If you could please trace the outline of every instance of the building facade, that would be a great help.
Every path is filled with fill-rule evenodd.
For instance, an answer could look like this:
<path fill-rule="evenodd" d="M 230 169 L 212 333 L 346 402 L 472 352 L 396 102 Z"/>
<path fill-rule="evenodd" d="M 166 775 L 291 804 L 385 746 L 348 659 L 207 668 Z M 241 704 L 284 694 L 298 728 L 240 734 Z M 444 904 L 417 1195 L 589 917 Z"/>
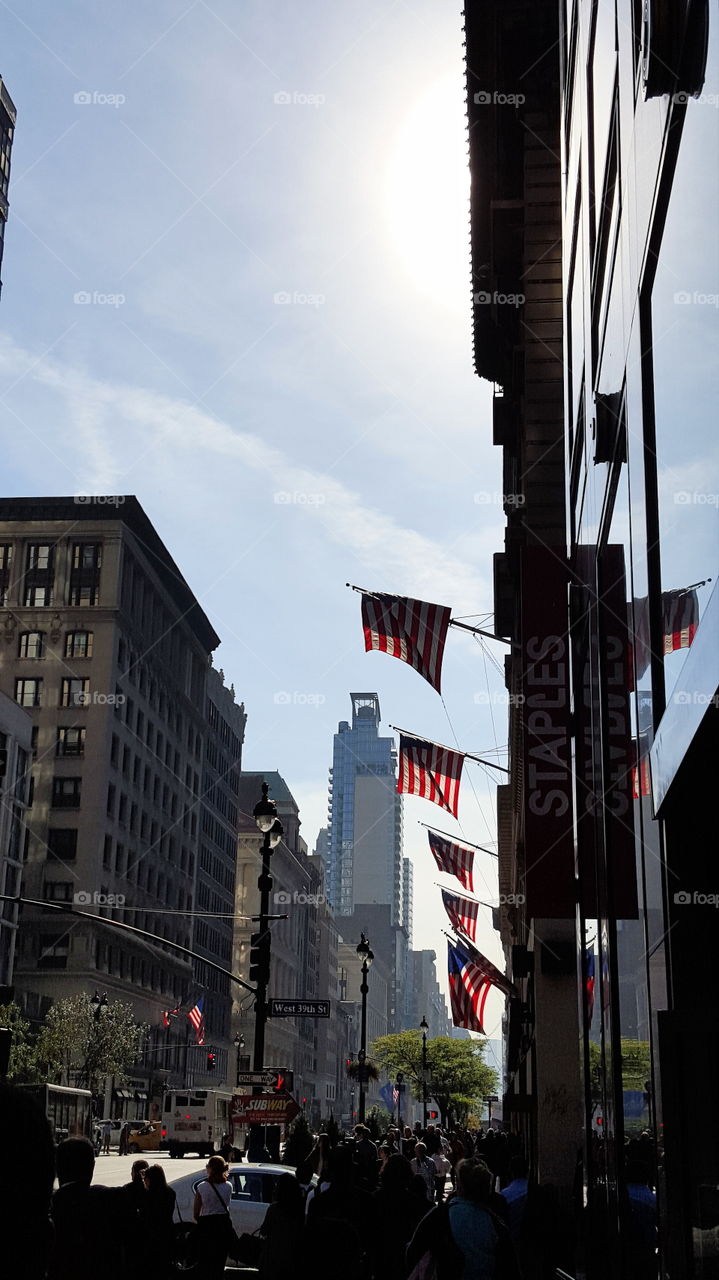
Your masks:
<path fill-rule="evenodd" d="M 83 918 L 68 919 L 25 908 L 15 967 L 16 990 L 30 1018 L 42 1019 L 53 999 L 78 992 L 106 991 L 109 999 L 130 1000 L 138 1020 L 150 1024 L 151 1034 L 138 1078 L 148 1087 L 192 1077 L 207 1055 L 196 1043 L 183 1013 L 204 993 L 195 963 L 165 943 L 191 948 L 198 882 L 205 757 L 218 738 L 208 719 L 208 697 L 218 699 L 225 715 L 227 699 L 207 669 L 218 638 L 160 538 L 135 498 L 128 497 L 111 507 L 59 498 L 5 500 L 0 504 L 1 620 L 5 642 L 0 661 L 0 688 L 32 718 L 32 776 L 23 887 L 27 896 L 86 909 L 90 914 L 143 928 L 161 940 L 150 941 Z M 226 1014 L 218 1009 L 219 1027 L 207 1022 L 207 1037 L 227 1035 Z M 228 959 L 218 934 L 216 962 Z M 163 1027 L 163 1011 L 182 1011 Z"/>
<path fill-rule="evenodd" d="M 444 994 L 440 988 L 437 977 L 436 953 L 433 949 L 408 951 L 405 1011 L 405 1029 L 411 1030 L 419 1028 L 424 1017 L 429 1027 L 427 1034 L 429 1038 L 445 1037 L 450 1035 L 451 1023 Z"/>
<path fill-rule="evenodd" d="M 16 109 L 1 76 L 0 79 L 0 270 L 2 265 L 5 231 L 9 210 L 8 198 L 11 162 L 11 155 L 16 122 Z M 0 279 L 0 292 L 3 285 Z"/>
<path fill-rule="evenodd" d="M 330 775 L 329 822 L 328 891 L 333 910 L 339 915 L 351 915 L 357 903 L 377 903 L 390 905 L 393 923 L 402 921 L 402 801 L 396 790 L 397 755 L 393 737 L 379 736 L 380 708 L 377 693 L 352 693 L 352 723 L 341 722 L 334 737 L 333 763 Z"/>
<path fill-rule="evenodd" d="M 260 900 L 259 882 L 262 837 L 254 823 L 253 811 L 262 794 L 262 781 L 268 783 L 270 799 L 274 801 L 285 832 L 271 859 L 272 890 L 270 911 L 288 918 L 271 922 L 272 942 L 268 998 L 328 998 L 319 986 L 321 974 L 329 967 L 329 955 L 322 961 L 323 948 L 330 950 L 329 939 L 321 937 L 324 914 L 320 870 L 300 834 L 299 808 L 285 780 L 275 771 L 243 771 L 239 799 L 240 830 L 237 859 L 233 972 L 248 981 L 250 938 L 257 930 Z M 294 1073 L 294 1097 L 316 1122 L 326 1100 L 327 1066 L 320 1062 L 320 1034 L 317 1021 L 306 1018 L 269 1018 L 266 1025 L 264 1066 L 284 1068 Z M 243 1053 L 252 1059 L 254 1040 L 254 1008 L 252 995 L 236 991 L 233 1018 L 235 1033 L 244 1040 Z"/>
<path fill-rule="evenodd" d="M 7 895 L 19 894 L 26 832 L 25 822 L 30 786 L 30 766 L 32 743 L 32 721 L 30 715 L 5 694 L 0 693 L 0 892 Z M 18 909 L 13 904 L 2 902 L 0 906 L 0 987 L 8 989 L 12 987 L 18 923 Z"/>
<path fill-rule="evenodd" d="M 718 634 L 716 494 L 719 472 L 715 443 L 717 247 L 716 221 L 718 48 L 716 14 L 704 0 L 668 5 L 617 0 L 540 6 L 509 2 L 465 7 L 471 164 L 475 360 L 478 374 L 494 382 L 493 434 L 502 451 L 507 526 L 504 549 L 495 562 L 495 630 L 513 643 L 508 661 L 510 780 L 497 794 L 500 895 L 521 894 L 524 902 L 501 906 L 498 919 L 510 975 L 519 991 L 507 1013 L 505 1120 L 523 1131 L 536 1175 L 553 1186 L 562 1215 L 554 1263 L 591 1277 L 636 1275 L 628 1218 L 628 1163 L 640 1150 L 658 1199 L 658 1274 L 673 1280 L 711 1275 L 714 1226 L 719 1218 L 713 1077 L 719 1031 L 717 999 L 700 979 L 711 968 L 714 820 L 708 769 L 717 755 Z"/>

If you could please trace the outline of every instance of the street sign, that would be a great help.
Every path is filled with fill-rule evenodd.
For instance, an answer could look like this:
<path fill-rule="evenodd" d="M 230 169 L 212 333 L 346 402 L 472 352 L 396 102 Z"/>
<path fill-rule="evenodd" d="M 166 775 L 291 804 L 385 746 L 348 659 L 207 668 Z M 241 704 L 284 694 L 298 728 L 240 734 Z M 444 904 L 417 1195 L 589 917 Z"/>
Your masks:
<path fill-rule="evenodd" d="M 230 1111 L 232 1125 L 273 1124 L 283 1124 L 291 1122 L 301 1110 L 298 1104 L 286 1093 L 266 1093 L 258 1095 L 234 1095 L 231 1102 Z"/>
<path fill-rule="evenodd" d="M 330 1000 L 325 1000 L 269 999 L 267 1012 L 269 1017 L 295 1017 L 330 1018 Z"/>
<path fill-rule="evenodd" d="M 293 1088 L 293 1073 L 279 1068 L 266 1068 L 261 1071 L 242 1071 L 238 1074 L 237 1081 L 238 1085 L 264 1086 L 268 1089 L 283 1089 L 291 1093 Z"/>

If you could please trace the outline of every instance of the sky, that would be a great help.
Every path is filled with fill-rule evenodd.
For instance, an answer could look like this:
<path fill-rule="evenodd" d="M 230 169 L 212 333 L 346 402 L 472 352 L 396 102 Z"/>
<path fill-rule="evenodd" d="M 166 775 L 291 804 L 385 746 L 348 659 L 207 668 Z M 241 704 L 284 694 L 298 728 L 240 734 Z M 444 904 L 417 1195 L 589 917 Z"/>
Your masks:
<path fill-rule="evenodd" d="M 4 491 L 9 495 L 136 494 L 223 640 L 214 660 L 249 712 L 243 766 L 279 770 L 297 798 L 309 847 L 327 816 L 327 776 L 337 723 L 350 715 L 349 691 L 378 691 L 384 722 L 503 761 L 508 710 L 500 674 L 504 646 L 449 633 L 442 700 L 409 666 L 363 649 L 359 600 L 345 582 L 437 601 L 480 623 L 492 612 L 492 554 L 503 546 L 500 453 L 491 446 L 491 390 L 472 371 L 467 158 L 460 7 L 437 0 L 343 5 L 317 0 L 126 2 L 26 0 L 3 5 L 2 76 L 18 110 L 0 310 L 0 402 L 5 450 Z M 445 920 L 422 821 L 494 847 L 496 790 L 486 771 L 467 762 L 458 824 L 426 800 L 405 800 L 405 854 L 415 862 L 415 946 L 436 948 L 443 985 Z M 478 853 L 477 894 L 496 900 L 496 860 Z M 482 909 L 478 941 L 493 960 L 502 956 L 489 911 Z M 495 996 L 487 1031 L 495 1031 L 503 1002 Z"/>

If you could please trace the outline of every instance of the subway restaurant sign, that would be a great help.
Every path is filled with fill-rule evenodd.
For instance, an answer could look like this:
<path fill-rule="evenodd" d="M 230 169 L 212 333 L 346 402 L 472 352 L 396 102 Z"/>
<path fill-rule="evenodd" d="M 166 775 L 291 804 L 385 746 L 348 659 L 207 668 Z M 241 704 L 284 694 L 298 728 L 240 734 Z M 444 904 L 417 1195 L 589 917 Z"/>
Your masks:
<path fill-rule="evenodd" d="M 231 1102 L 230 1113 L 233 1125 L 262 1124 L 283 1124 L 291 1122 L 299 1113 L 300 1107 L 288 1093 L 273 1093 L 254 1095 L 234 1095 Z"/>

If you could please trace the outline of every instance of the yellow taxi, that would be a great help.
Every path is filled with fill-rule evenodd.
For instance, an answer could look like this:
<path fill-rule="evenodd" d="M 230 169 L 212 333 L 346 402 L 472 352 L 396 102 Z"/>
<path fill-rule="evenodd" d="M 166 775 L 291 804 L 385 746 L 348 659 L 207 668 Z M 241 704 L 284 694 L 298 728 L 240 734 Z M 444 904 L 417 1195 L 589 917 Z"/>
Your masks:
<path fill-rule="evenodd" d="M 162 1125 L 160 1121 L 131 1121 L 128 1142 L 128 1153 L 136 1154 L 154 1151 L 159 1151 Z"/>

